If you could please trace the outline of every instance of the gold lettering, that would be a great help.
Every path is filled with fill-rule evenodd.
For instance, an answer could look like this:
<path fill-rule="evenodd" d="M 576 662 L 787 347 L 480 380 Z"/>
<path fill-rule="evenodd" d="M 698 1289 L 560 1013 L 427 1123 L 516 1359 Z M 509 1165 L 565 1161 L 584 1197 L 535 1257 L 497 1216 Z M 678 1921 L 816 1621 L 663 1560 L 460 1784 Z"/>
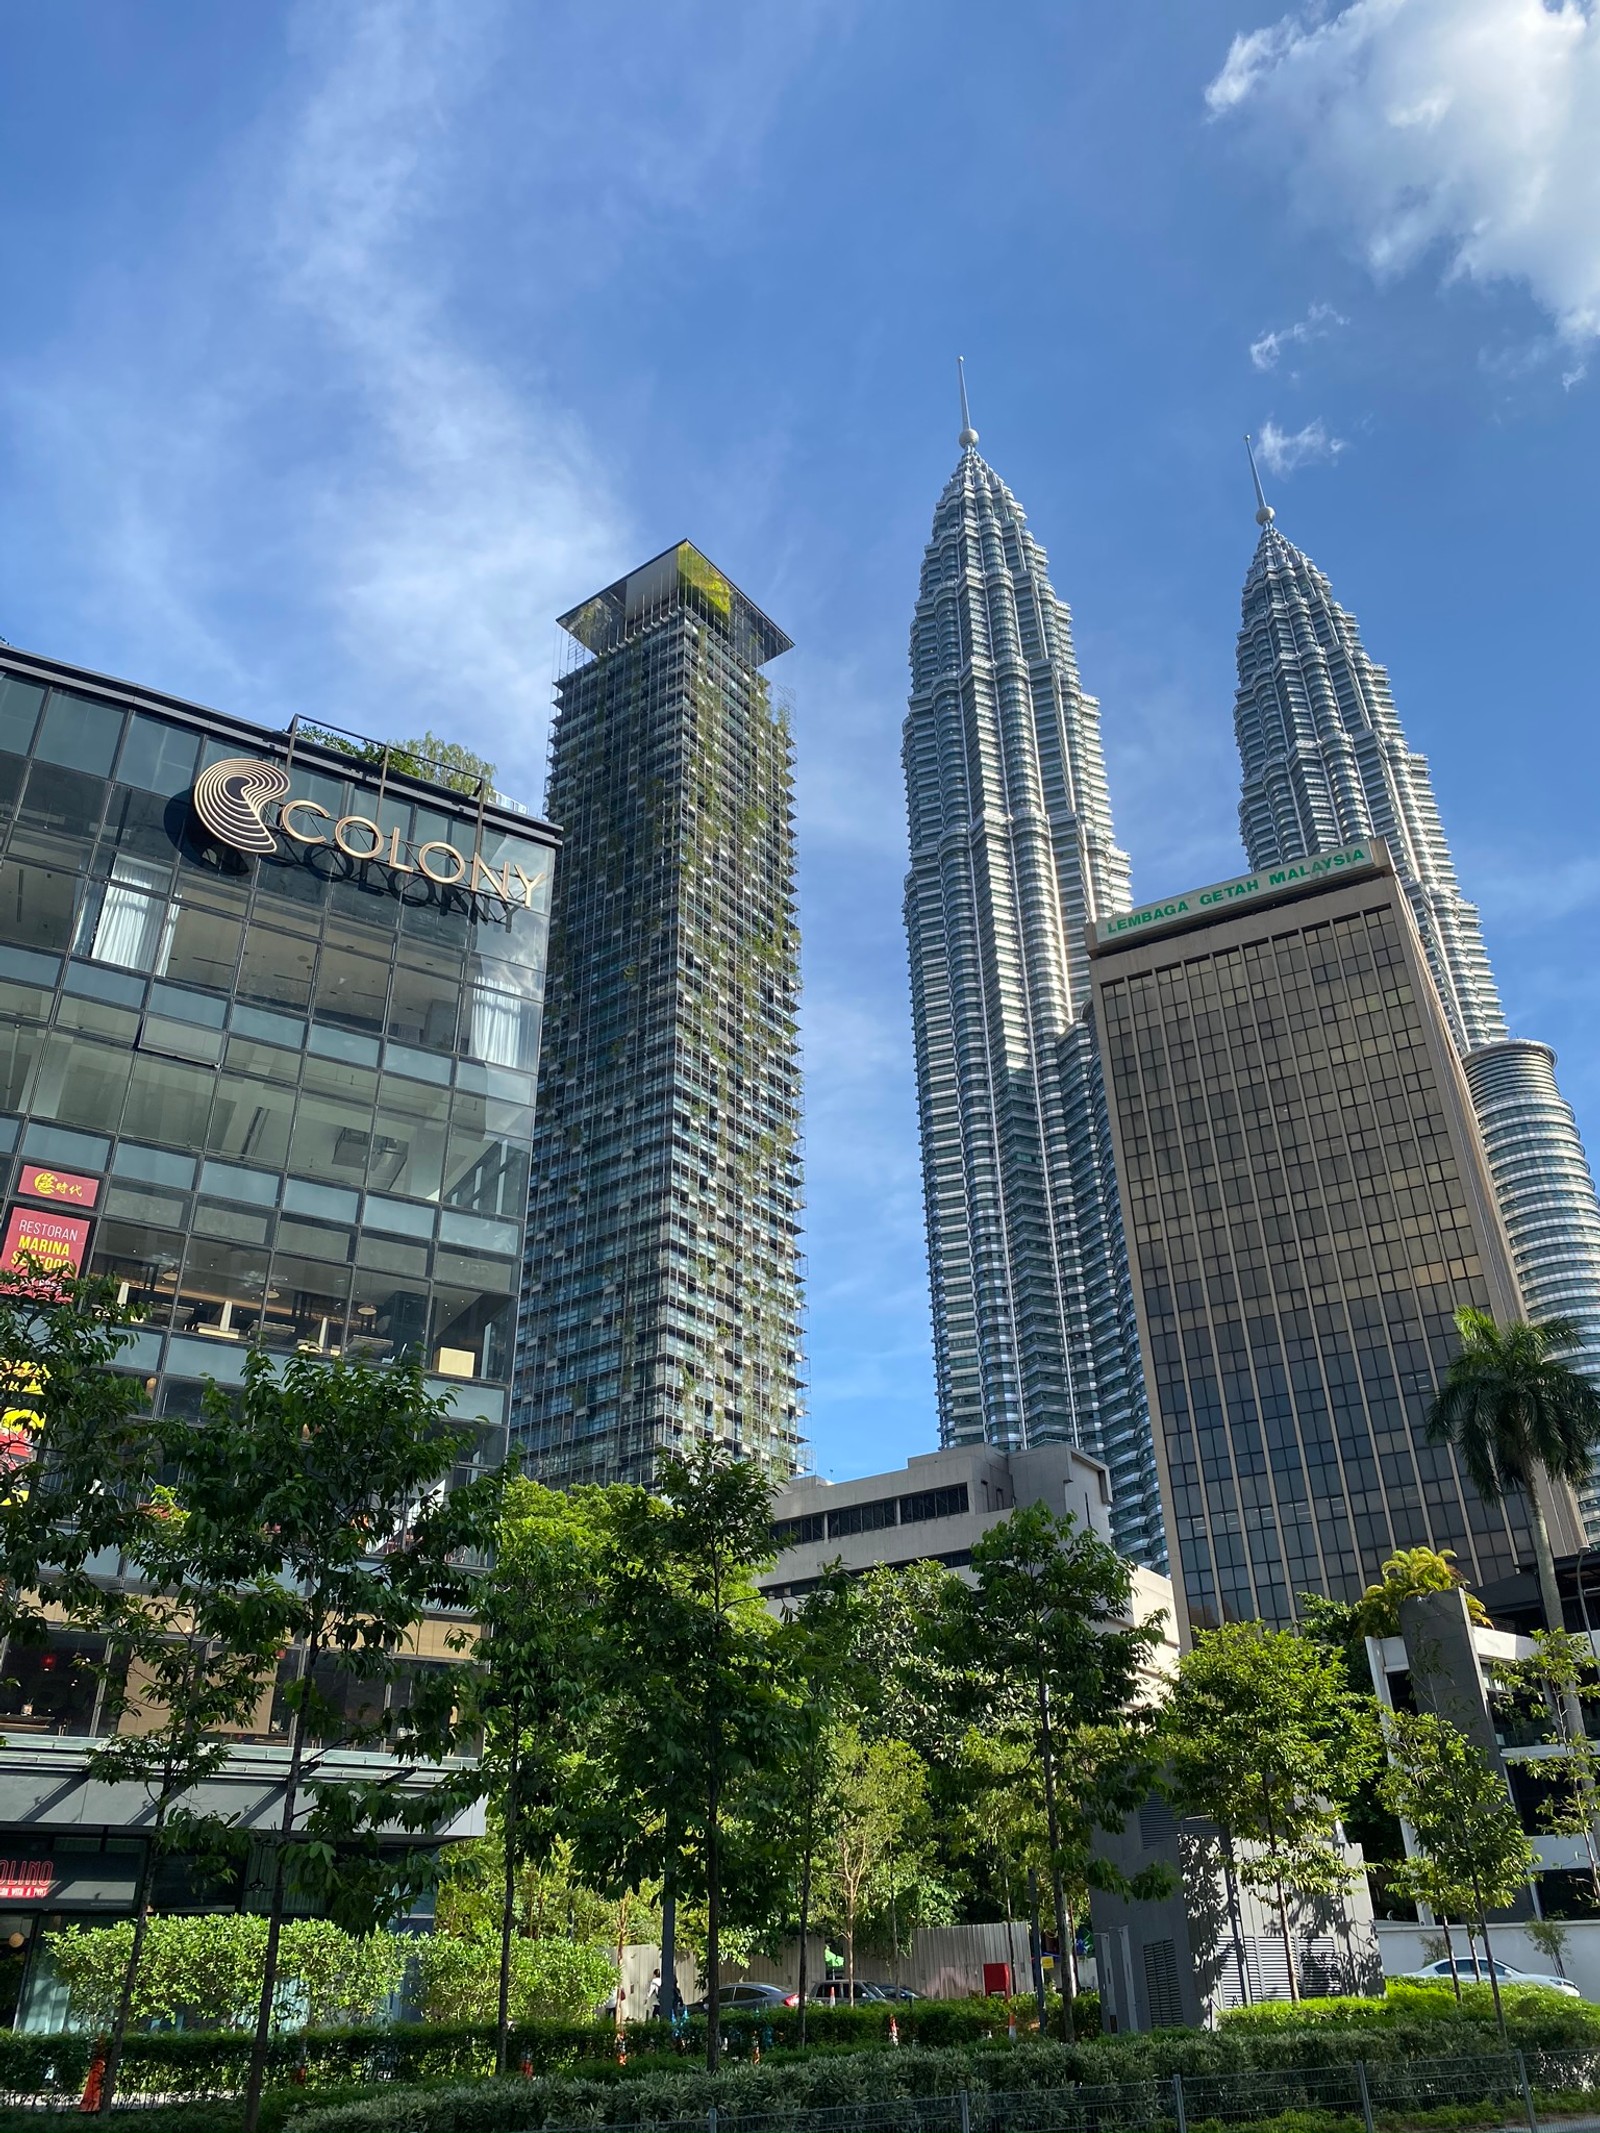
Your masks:
<path fill-rule="evenodd" d="M 425 877 L 437 885 L 453 885 L 461 881 L 466 871 L 466 863 L 461 853 L 452 845 L 445 841 L 435 840 L 422 845 L 417 852 L 418 863 Z M 429 863 L 429 853 L 442 852 L 454 862 L 454 872 L 437 871 Z"/>
<path fill-rule="evenodd" d="M 471 862 L 470 888 L 473 893 L 481 893 L 486 883 L 494 895 L 509 905 L 513 902 L 509 882 L 509 864 L 498 874 L 483 862 L 480 854 L 475 852 Z"/>
<path fill-rule="evenodd" d="M 278 824 L 285 834 L 295 841 L 307 845 L 326 845 L 329 840 L 325 835 L 316 835 L 295 827 L 289 818 L 300 813 L 314 815 L 325 821 L 332 819 L 327 810 L 316 803 L 305 799 L 297 799 L 288 803 L 282 808 Z"/>
<path fill-rule="evenodd" d="M 339 819 L 334 828 L 334 843 L 341 852 L 357 860 L 367 860 L 378 856 L 384 846 L 384 836 L 379 825 L 368 818 L 353 814 Z M 357 826 L 367 828 L 373 839 L 371 846 L 364 850 L 354 848 L 347 839 L 347 832 Z"/>
<path fill-rule="evenodd" d="M 388 851 L 385 855 L 385 864 L 397 873 L 414 874 L 417 869 L 402 863 L 401 856 L 400 829 L 397 824 L 391 831 Z"/>
<path fill-rule="evenodd" d="M 534 888 L 538 885 L 534 879 L 530 878 L 520 865 L 513 862 L 510 871 L 514 873 L 523 886 L 523 902 L 526 907 L 532 908 Z"/>

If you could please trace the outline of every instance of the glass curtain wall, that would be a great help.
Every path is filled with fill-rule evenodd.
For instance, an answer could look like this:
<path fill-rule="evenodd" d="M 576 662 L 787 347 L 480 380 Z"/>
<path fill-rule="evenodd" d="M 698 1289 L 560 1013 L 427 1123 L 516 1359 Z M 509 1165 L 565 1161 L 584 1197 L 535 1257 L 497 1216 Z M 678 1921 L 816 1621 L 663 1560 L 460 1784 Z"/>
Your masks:
<path fill-rule="evenodd" d="M 187 796 L 197 771 L 250 743 L 0 671 L 0 1163 L 45 1162 L 98 1178 L 90 1261 L 146 1312 L 137 1358 L 173 1400 L 196 1399 L 202 1377 L 238 1378 L 242 1344 L 384 1358 L 415 1350 L 458 1391 L 458 1411 L 503 1423 L 528 1183 L 552 848 L 488 816 L 481 849 L 487 864 L 517 863 L 535 886 L 530 907 L 516 909 L 281 838 L 279 855 L 245 861 L 196 846 Z M 338 816 L 361 813 L 410 843 L 448 842 L 470 860 L 479 827 L 475 801 L 457 813 L 292 763 L 293 790 Z M 257 736 L 254 751 L 282 754 L 282 741 Z"/>

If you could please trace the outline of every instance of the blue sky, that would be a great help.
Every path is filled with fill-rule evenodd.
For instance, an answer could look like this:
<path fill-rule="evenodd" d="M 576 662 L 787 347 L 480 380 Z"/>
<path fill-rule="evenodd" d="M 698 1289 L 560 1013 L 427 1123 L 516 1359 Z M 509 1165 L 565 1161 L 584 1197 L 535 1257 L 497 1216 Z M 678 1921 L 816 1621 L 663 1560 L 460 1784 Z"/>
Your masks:
<path fill-rule="evenodd" d="M 1280 526 L 1324 567 L 1391 675 L 1411 743 L 1428 752 L 1466 889 L 1478 899 L 1515 1030 L 1552 1041 L 1591 1144 L 1600 1147 L 1595 589 L 1600 517 L 1600 28 L 1590 0 L 1333 0 L 1285 15 L 1269 0 L 1012 0 L 989 10 L 939 1 L 404 0 L 239 7 L 60 0 L 5 10 L 0 167 L 6 294 L 0 325 L 0 635 L 278 723 L 297 710 L 371 733 L 450 732 L 494 757 L 507 790 L 539 799 L 558 611 L 684 534 L 703 546 L 798 642 L 774 673 L 795 694 L 806 968 L 811 1428 L 820 1472 L 863 1473 L 935 1443 L 900 896 L 905 834 L 898 761 L 907 625 L 933 504 L 957 456 L 954 355 L 966 354 L 982 449 L 1023 501 L 1074 615 L 1084 682 L 1101 699 L 1115 816 L 1142 897 L 1239 871 L 1231 667 L 1239 590 L 1255 535 L 1240 432 L 1263 434 Z"/>

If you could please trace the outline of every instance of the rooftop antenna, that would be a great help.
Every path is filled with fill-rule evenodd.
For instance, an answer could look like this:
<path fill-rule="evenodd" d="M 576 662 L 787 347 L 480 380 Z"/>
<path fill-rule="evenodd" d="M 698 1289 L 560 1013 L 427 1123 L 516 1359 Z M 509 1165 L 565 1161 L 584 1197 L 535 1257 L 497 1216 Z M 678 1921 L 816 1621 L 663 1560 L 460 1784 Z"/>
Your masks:
<path fill-rule="evenodd" d="M 1247 432 L 1245 438 L 1257 503 L 1255 522 L 1264 529 L 1275 519 L 1275 511 L 1266 501 L 1254 455 L 1251 436 Z"/>
<path fill-rule="evenodd" d="M 977 447 L 978 434 L 971 422 L 964 369 L 964 356 L 958 356 L 958 372 L 962 418 L 962 428 L 957 442 L 965 449 Z"/>

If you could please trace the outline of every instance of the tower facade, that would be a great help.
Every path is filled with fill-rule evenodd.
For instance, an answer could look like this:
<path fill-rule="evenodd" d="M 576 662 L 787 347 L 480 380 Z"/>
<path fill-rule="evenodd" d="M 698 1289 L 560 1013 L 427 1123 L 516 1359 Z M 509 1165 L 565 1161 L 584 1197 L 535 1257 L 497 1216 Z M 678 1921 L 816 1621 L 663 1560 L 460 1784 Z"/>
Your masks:
<path fill-rule="evenodd" d="M 1407 747 L 1385 672 L 1367 656 L 1355 618 L 1335 601 L 1327 576 L 1278 531 L 1256 476 L 1258 540 L 1243 590 L 1235 722 L 1242 767 L 1241 834 L 1252 869 L 1265 869 L 1381 836 L 1411 907 L 1453 1042 L 1461 1054 L 1525 1309 L 1532 1318 L 1570 1317 L 1584 1334 L 1582 1366 L 1600 1377 L 1600 1204 L 1575 1118 L 1556 1086 L 1553 1053 L 1544 1045 L 1510 1038 L 1475 907 L 1462 896 L 1424 758 Z M 1586 1525 L 1600 1539 L 1600 1500 L 1593 1486 L 1581 1495 Z"/>
<path fill-rule="evenodd" d="M 1367 656 L 1355 618 L 1336 603 L 1326 576 L 1277 530 L 1264 498 L 1257 507 L 1262 529 L 1243 592 L 1235 724 L 1243 776 L 1239 826 L 1250 866 L 1258 871 L 1379 836 L 1384 840 L 1413 911 L 1453 1040 L 1462 1054 L 1504 1039 L 1508 1031 L 1475 909 L 1462 895 L 1438 812 L 1427 759 L 1406 746 L 1385 671 Z"/>
<path fill-rule="evenodd" d="M 1381 841 L 1360 840 L 1313 866 L 1262 869 L 1100 924 L 1093 961 L 1097 1009 L 1167 1497 L 1180 1625 L 1194 1631 L 1232 1620 L 1294 1621 L 1306 1593 L 1353 1601 L 1397 1548 L 1453 1548 L 1474 1584 L 1509 1574 L 1530 1545 L 1522 1499 L 1485 1503 L 1460 1471 L 1452 1448 L 1427 1441 L 1427 1414 L 1458 1344 L 1452 1316 L 1462 1306 L 1512 1316 L 1518 1292 L 1467 1084 L 1402 886 Z M 1550 1491 L 1545 1511 L 1558 1548 L 1577 1541 L 1565 1488 Z"/>
<path fill-rule="evenodd" d="M 552 913 L 541 1092 L 549 1108 L 536 1137 L 512 1429 L 530 1473 L 550 1484 L 652 1480 L 658 1453 L 711 1442 L 787 1475 L 798 1465 L 801 1402 L 798 967 L 790 730 L 762 671 L 791 641 L 686 541 L 560 618 L 584 657 L 558 684 L 547 803 L 568 827 Z"/>
<path fill-rule="evenodd" d="M 1130 863 L 1114 841 L 1096 701 L 1081 688 L 1067 611 L 1016 498 L 982 458 L 969 419 L 961 432 L 961 458 L 937 505 L 911 633 L 911 691 L 903 741 L 911 842 L 906 904 L 941 1441 L 1019 1449 L 1061 1440 L 1082 1445 L 1111 1469 L 1117 1545 L 1137 1560 L 1164 1568 L 1165 1546 L 1101 1073 L 1089 1021 L 1087 925 L 1130 904 Z"/>

